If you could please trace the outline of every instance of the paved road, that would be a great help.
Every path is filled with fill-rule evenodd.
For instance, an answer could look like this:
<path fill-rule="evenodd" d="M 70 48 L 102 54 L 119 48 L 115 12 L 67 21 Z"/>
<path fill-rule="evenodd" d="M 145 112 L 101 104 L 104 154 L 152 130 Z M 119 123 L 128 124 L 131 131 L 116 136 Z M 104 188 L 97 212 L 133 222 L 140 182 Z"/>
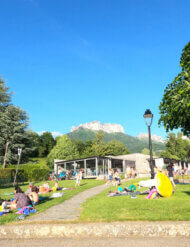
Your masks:
<path fill-rule="evenodd" d="M 47 247 L 82 247 L 114 247 L 118 246 L 127 247 L 158 247 L 162 246 L 167 247 L 189 247 L 190 245 L 190 238 L 175 237 L 175 238 L 157 238 L 152 237 L 154 238 L 118 238 L 96 239 L 64 239 L 60 238 L 56 239 L 28 239 L 30 240 L 23 239 L 17 240 L 19 239 L 13 240 L 0 240 L 0 244 L 1 246 L 12 247 Z"/>

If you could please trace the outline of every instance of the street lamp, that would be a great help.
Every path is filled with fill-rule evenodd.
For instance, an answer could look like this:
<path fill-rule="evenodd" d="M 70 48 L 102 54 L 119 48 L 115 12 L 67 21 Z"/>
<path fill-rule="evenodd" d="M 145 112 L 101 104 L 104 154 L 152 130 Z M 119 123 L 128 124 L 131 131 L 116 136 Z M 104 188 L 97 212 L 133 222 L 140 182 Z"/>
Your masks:
<path fill-rule="evenodd" d="M 21 158 L 22 150 L 22 148 L 18 148 L 18 161 L 15 175 L 13 186 L 15 186 L 16 182 L 17 175 L 18 171 Z"/>
<path fill-rule="evenodd" d="M 153 162 L 152 147 L 151 135 L 151 131 L 150 128 L 152 123 L 153 117 L 153 116 L 152 112 L 148 109 L 147 109 L 144 114 L 143 116 L 145 120 L 147 126 L 148 126 L 149 142 L 150 158 L 150 165 L 151 175 L 151 179 L 154 179 L 154 167 Z"/>

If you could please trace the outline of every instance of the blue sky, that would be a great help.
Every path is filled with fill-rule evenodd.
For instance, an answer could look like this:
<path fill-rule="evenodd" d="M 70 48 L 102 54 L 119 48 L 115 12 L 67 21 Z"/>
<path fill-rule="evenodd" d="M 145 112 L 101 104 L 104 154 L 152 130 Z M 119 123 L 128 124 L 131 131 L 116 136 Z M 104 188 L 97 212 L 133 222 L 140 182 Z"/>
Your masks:
<path fill-rule="evenodd" d="M 152 133 L 165 137 L 165 131 L 163 127 L 158 127 L 159 112 L 158 107 L 163 95 L 164 89 L 174 78 L 180 70 L 179 63 L 181 52 L 186 43 L 190 40 L 190 17 L 189 13 L 190 5 L 190 0 L 122 0 L 118 1 L 112 0 L 12 0 L 0 0 L 1 13 L 0 26 L 0 73 L 14 93 L 13 102 L 29 113 L 30 123 L 30 128 L 37 132 L 42 131 L 56 131 L 62 133 L 68 133 L 71 127 L 87 122 L 98 120 L 104 123 L 108 122 L 121 124 L 124 128 L 126 133 L 134 136 L 147 131 L 143 116 L 146 109 L 150 108 L 154 115 L 154 119 L 152 127 Z"/>

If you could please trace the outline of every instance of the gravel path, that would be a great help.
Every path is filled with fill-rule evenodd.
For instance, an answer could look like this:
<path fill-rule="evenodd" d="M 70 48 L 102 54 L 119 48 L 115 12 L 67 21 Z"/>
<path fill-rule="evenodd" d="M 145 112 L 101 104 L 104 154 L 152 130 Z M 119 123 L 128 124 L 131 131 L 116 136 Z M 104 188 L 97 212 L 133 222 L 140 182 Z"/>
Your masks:
<path fill-rule="evenodd" d="M 61 204 L 52 207 L 48 209 L 44 212 L 37 214 L 25 220 L 25 222 L 28 221 L 43 221 L 66 220 L 70 221 L 79 219 L 80 214 L 81 204 L 85 202 L 88 198 L 92 197 L 100 193 L 107 188 L 111 186 L 111 184 L 109 185 L 104 184 L 99 186 L 98 186 L 84 191 L 74 196 L 70 199 L 67 200 Z"/>

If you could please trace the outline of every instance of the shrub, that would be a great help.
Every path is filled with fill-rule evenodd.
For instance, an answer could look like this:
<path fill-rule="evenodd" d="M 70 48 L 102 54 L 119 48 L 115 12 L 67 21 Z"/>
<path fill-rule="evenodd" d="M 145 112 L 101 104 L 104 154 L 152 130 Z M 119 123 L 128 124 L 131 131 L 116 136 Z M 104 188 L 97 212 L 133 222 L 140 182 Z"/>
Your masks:
<path fill-rule="evenodd" d="M 26 166 L 19 168 L 17 175 L 17 182 L 32 181 L 40 181 L 45 180 L 48 178 L 50 170 L 47 168 L 42 167 L 37 165 L 29 165 L 27 166 Z M 16 171 L 16 167 L 14 168 L 10 168 L 0 169 L 0 180 L 2 181 L 6 179 L 7 181 L 7 179 L 11 182 L 13 182 Z"/>
<path fill-rule="evenodd" d="M 47 180 L 49 175 L 50 170 L 47 168 L 43 168 L 39 166 L 40 167 L 34 166 L 28 166 L 30 167 L 25 167 L 23 168 L 24 172 L 24 175 L 28 182 L 29 181 L 40 181 Z"/>
<path fill-rule="evenodd" d="M 0 172 L 0 179 L 5 178 L 13 178 L 15 174 L 15 169 L 11 168 L 2 169 L 1 167 Z"/>

